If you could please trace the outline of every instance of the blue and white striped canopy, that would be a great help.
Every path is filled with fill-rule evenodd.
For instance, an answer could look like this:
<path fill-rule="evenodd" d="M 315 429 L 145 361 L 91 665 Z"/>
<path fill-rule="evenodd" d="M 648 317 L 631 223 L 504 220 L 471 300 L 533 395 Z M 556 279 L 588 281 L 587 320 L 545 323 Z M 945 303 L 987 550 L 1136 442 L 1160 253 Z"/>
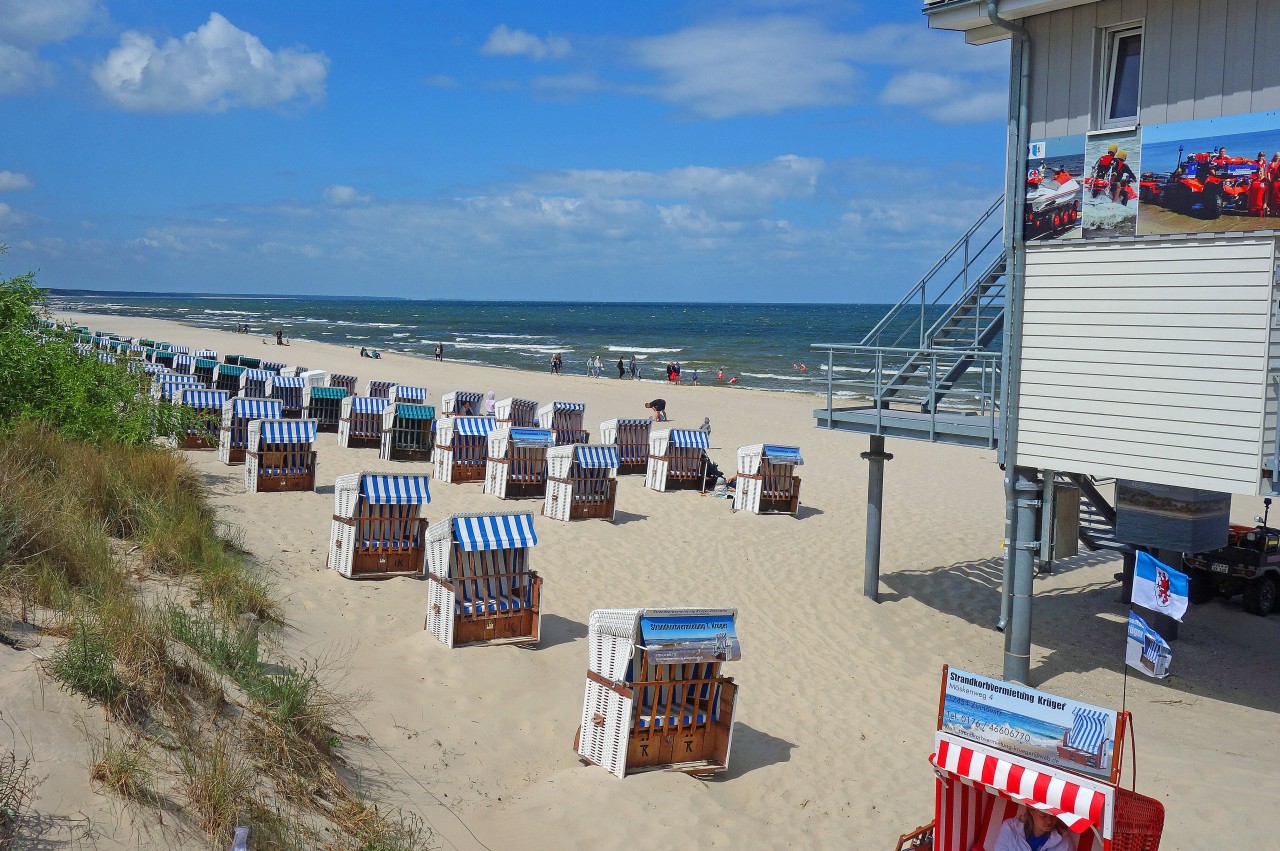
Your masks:
<path fill-rule="evenodd" d="M 194 353 L 195 357 L 207 359 L 215 359 L 218 357 L 218 353 L 214 350 L 200 349 Z"/>
<path fill-rule="evenodd" d="M 285 368 L 286 364 L 279 362 L 264 361 L 261 365 L 262 369 L 274 373 L 278 373 Z"/>
<path fill-rule="evenodd" d="M 188 385 L 196 385 L 203 384 L 202 380 L 196 376 L 190 375 L 166 372 L 161 375 L 157 380 L 163 383 L 170 383 Z"/>
<path fill-rule="evenodd" d="M 242 373 L 242 381 L 259 381 L 264 382 L 272 377 L 276 374 L 268 370 L 251 368 Z"/>
<path fill-rule="evenodd" d="M 585 403 L 570 402 L 556 401 L 551 403 L 553 412 L 562 412 L 585 411 Z"/>
<path fill-rule="evenodd" d="M 352 398 L 351 412 L 355 413 L 366 414 L 381 414 L 389 403 L 388 399 L 380 397 L 372 397 L 356 396 Z"/>
<path fill-rule="evenodd" d="M 173 362 L 175 367 L 180 366 L 186 366 L 194 363 L 194 358 L 188 354 L 176 354 Z"/>
<path fill-rule="evenodd" d="M 170 348 L 176 354 L 188 355 L 192 352 L 188 346 L 180 345 L 175 345 Z"/>
<path fill-rule="evenodd" d="M 89 354 L 92 350 L 92 345 L 87 343 L 78 342 L 74 344 L 75 350 L 80 354 Z"/>
<path fill-rule="evenodd" d="M 395 389 L 396 397 L 398 401 L 419 402 L 426 401 L 427 393 L 427 388 L 399 385 Z"/>
<path fill-rule="evenodd" d="M 652 424 L 652 420 L 648 418 L 638 418 L 634 419 L 630 418 L 619 418 L 616 423 L 617 427 L 631 426 L 650 425 Z"/>
<path fill-rule="evenodd" d="M 228 391 L 220 390 L 210 390 L 194 388 L 188 385 L 183 387 L 181 395 L 181 404 L 186 407 L 201 409 L 216 409 L 221 410 L 229 397 Z"/>
<path fill-rule="evenodd" d="M 141 368 L 145 374 L 157 375 L 168 372 L 167 368 L 161 364 L 150 362 L 142 362 Z"/>
<path fill-rule="evenodd" d="M 670 439 L 673 445 L 680 448 L 698 448 L 705 449 L 709 448 L 709 435 L 701 430 L 676 429 L 671 431 Z"/>
<path fill-rule="evenodd" d="M 428 478 L 424 476 L 417 476 L 366 474 L 361 477 L 361 493 L 369 504 L 386 505 L 419 505 L 431 503 L 428 488 Z"/>
<path fill-rule="evenodd" d="M 619 464 L 619 456 L 615 446 L 599 446 L 577 445 L 575 449 L 575 459 L 580 467 L 593 469 L 610 468 L 617 468 Z"/>
<path fill-rule="evenodd" d="M 764 445 L 763 450 L 763 454 L 770 462 L 784 464 L 803 465 L 803 460 L 797 447 L 774 445 Z"/>
<path fill-rule="evenodd" d="M 273 388 L 300 388 L 306 386 L 306 380 L 299 377 L 277 376 L 273 376 L 271 380 Z"/>
<path fill-rule="evenodd" d="M 512 445 L 518 447 L 550 447 L 555 445 L 553 433 L 549 430 L 526 428 L 514 428 L 509 432 Z"/>
<path fill-rule="evenodd" d="M 358 379 L 354 376 L 334 373 L 329 376 L 329 386 L 333 386 L 336 384 L 344 385 L 348 383 L 354 385 Z"/>
<path fill-rule="evenodd" d="M 1074 718 L 1072 727 L 1067 736 L 1066 746 L 1091 753 L 1098 751 L 1107 732 L 1109 724 L 1108 713 L 1098 710 L 1078 708 L 1074 710 Z"/>
<path fill-rule="evenodd" d="M 260 435 L 263 442 L 272 444 L 293 443 L 312 443 L 316 440 L 317 428 L 316 420 L 271 419 L 262 421 Z"/>
<path fill-rule="evenodd" d="M 453 519 L 454 538 L 462 550 L 468 552 L 529 547 L 538 544 L 533 527 L 532 514 L 515 514 L 511 515 L 492 515 L 477 517 L 457 517 Z"/>
<path fill-rule="evenodd" d="M 98 358 L 101 362 L 109 364 L 114 364 L 115 360 L 114 356 L 106 352 L 98 352 Z"/>
<path fill-rule="evenodd" d="M 132 352 L 142 352 L 143 348 L 140 344 L 134 343 L 129 344 L 129 350 Z"/>
<path fill-rule="evenodd" d="M 495 420 L 487 417 L 459 417 L 453 419 L 455 433 L 468 436 L 487 436 L 495 426 Z"/>
<path fill-rule="evenodd" d="M 233 417 L 247 419 L 280 419 L 282 414 L 282 406 L 280 400 L 269 400 L 265 399 L 236 397 L 233 401 L 232 413 Z"/>

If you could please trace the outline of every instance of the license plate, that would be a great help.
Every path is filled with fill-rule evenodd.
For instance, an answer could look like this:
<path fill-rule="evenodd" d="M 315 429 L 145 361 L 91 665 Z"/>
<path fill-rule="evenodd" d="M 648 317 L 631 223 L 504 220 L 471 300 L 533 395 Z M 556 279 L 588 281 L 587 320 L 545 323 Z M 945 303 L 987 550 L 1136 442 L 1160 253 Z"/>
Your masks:
<path fill-rule="evenodd" d="M 1215 572 L 1226 574 L 1230 572 L 1230 569 L 1227 565 L 1214 563 L 1210 566 L 1212 571 Z"/>

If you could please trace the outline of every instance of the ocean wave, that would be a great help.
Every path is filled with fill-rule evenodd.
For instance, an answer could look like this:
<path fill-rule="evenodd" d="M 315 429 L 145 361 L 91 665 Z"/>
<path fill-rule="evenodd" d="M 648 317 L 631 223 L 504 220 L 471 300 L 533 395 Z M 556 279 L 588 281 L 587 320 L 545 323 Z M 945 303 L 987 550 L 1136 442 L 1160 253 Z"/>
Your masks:
<path fill-rule="evenodd" d="M 367 327 L 376 328 L 395 328 L 402 327 L 402 323 L 390 323 L 368 322 L 366 323 L 361 323 Z"/>
<path fill-rule="evenodd" d="M 540 353 L 544 352 L 549 354 L 559 352 L 567 354 L 572 353 L 573 349 L 564 346 L 521 343 L 489 343 L 455 342 L 451 344 L 454 348 L 486 350 L 532 350 Z M 424 343 L 430 344 L 431 342 L 424 339 Z"/>
<path fill-rule="evenodd" d="M 611 345 L 606 347 L 606 350 L 611 352 L 645 354 L 678 353 L 685 350 L 682 348 L 648 348 L 638 347 L 616 346 Z"/>
<path fill-rule="evenodd" d="M 467 333 L 457 339 L 465 341 L 468 338 L 495 339 L 531 340 L 536 339 L 551 339 L 550 335 L 507 334 L 493 334 Z"/>
<path fill-rule="evenodd" d="M 411 335 L 407 332 L 401 332 L 399 333 L 395 333 L 391 335 L 394 338 L 403 338 Z"/>
<path fill-rule="evenodd" d="M 810 377 L 803 375 L 785 375 L 766 373 L 759 373 L 743 372 L 739 375 L 746 377 L 786 381 L 811 381 Z"/>
<path fill-rule="evenodd" d="M 202 313 L 209 314 L 218 314 L 233 315 L 254 316 L 258 314 L 253 311 L 229 310 L 217 310 L 205 309 Z"/>

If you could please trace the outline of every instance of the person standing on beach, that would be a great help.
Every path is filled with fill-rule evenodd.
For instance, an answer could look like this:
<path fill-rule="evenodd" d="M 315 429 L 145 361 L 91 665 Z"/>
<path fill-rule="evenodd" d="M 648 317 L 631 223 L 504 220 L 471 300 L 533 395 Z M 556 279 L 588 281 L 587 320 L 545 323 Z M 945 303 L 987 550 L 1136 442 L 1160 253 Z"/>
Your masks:
<path fill-rule="evenodd" d="M 557 375 L 561 374 L 562 366 L 562 354 L 558 352 L 552 356 L 551 366 L 552 364 L 552 372 Z"/>
<path fill-rule="evenodd" d="M 434 356 L 435 360 L 439 362 L 443 360 L 443 342 L 437 342 L 434 352 Z"/>
<path fill-rule="evenodd" d="M 638 376 L 638 369 L 635 355 L 634 354 L 630 357 L 629 368 L 630 375 L 632 380 L 637 380 Z"/>
<path fill-rule="evenodd" d="M 698 370 L 695 366 L 691 371 L 691 383 L 694 387 L 698 385 Z"/>
<path fill-rule="evenodd" d="M 617 365 L 618 375 L 619 380 L 623 379 L 625 375 L 625 366 L 623 358 L 620 355 Z"/>
<path fill-rule="evenodd" d="M 594 377 L 598 378 L 602 377 L 603 371 L 603 364 L 598 353 L 593 358 L 593 367 Z"/>

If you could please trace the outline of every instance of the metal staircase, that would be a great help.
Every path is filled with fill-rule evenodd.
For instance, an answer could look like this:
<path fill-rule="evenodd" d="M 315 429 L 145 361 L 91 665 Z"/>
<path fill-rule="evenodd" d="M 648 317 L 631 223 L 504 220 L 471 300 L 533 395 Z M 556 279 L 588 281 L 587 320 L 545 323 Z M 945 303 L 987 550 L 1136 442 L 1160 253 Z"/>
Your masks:
<path fill-rule="evenodd" d="M 1115 536 L 1116 522 L 1116 511 L 1099 488 L 1114 485 L 1114 480 L 1104 480 L 1081 474 L 1067 473 L 1058 473 L 1055 477 L 1057 481 L 1076 485 L 1080 491 L 1079 539 L 1090 551 L 1107 550 L 1123 553 L 1132 551 L 1132 545 L 1117 540 Z"/>

